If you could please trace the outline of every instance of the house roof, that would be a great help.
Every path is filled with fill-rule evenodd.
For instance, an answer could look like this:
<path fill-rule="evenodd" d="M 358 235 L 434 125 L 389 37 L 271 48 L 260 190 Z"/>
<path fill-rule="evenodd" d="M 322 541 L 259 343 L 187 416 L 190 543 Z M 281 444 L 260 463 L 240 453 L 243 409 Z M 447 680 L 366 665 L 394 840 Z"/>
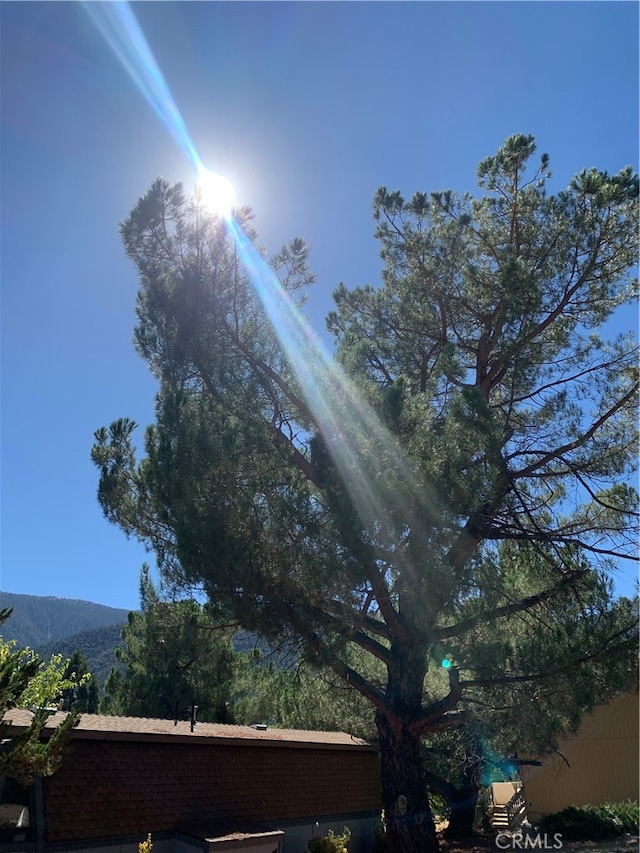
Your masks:
<path fill-rule="evenodd" d="M 252 726 L 197 722 L 192 733 L 190 722 L 148 718 L 85 714 L 80 715 L 78 724 L 72 731 L 72 738 L 103 740 L 154 741 L 177 742 L 181 741 L 217 743 L 221 745 L 260 745 L 278 747 L 321 748 L 376 751 L 376 747 L 368 742 L 344 732 L 330 732 L 273 728 L 259 729 Z M 22 709 L 12 709 L 5 714 L 4 720 L 14 729 L 23 729 L 29 725 L 33 716 L 32 712 Z M 67 717 L 66 713 L 56 711 L 49 719 L 45 733 L 49 733 Z"/>

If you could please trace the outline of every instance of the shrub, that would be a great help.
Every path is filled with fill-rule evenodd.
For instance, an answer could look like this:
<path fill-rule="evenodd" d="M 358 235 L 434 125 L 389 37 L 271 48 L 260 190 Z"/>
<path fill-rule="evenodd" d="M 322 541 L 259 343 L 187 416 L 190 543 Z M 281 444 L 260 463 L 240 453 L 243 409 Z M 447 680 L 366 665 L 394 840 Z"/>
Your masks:
<path fill-rule="evenodd" d="M 374 842 L 373 844 L 372 853 L 389 853 L 389 843 L 386 834 L 384 823 L 380 822 L 374 826 Z"/>
<path fill-rule="evenodd" d="M 140 842 L 138 845 L 139 853 L 151 853 L 153 846 L 151 839 L 151 834 L 149 833 L 147 837 L 146 841 Z"/>
<path fill-rule="evenodd" d="M 540 823 L 541 828 L 550 833 L 561 833 L 565 840 L 597 840 L 615 837 L 625 833 L 637 834 L 640 821 L 640 811 L 637 803 L 630 802 L 608 803 L 598 806 L 585 806 L 579 807 L 571 806 L 559 812 L 545 817 Z"/>
<path fill-rule="evenodd" d="M 309 841 L 308 845 L 310 853 L 348 853 L 347 848 L 351 833 L 347 827 L 344 827 L 343 835 L 335 835 L 331 829 L 327 836 L 316 836 Z"/>

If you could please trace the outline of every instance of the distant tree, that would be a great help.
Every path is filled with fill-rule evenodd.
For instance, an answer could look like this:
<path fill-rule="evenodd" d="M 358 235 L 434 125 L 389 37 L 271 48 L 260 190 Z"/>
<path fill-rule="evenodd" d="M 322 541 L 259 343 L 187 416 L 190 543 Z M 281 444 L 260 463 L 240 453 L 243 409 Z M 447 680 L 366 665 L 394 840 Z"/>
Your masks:
<path fill-rule="evenodd" d="M 469 701 L 477 691 L 553 675 L 560 678 L 564 660 L 540 660 L 485 644 L 485 664 L 480 667 L 467 639 L 481 625 L 536 617 L 545 602 L 579 592 L 586 560 L 605 571 L 609 562 L 636 556 L 638 495 L 628 483 L 637 461 L 637 346 L 631 334 L 607 340 L 601 334 L 617 310 L 637 299 L 638 177 L 629 167 L 614 175 L 593 169 L 581 172 L 558 195 L 547 195 L 548 156 L 534 164 L 534 138 L 517 134 L 478 166 L 480 196 L 417 192 L 410 201 L 382 187 L 373 204 L 384 265 L 382 287 L 338 288 L 327 326 L 337 339 L 339 370 L 323 361 L 286 314 L 312 279 L 303 242 L 296 239 L 274 259 L 271 277 L 253 255 L 244 212 L 230 226 L 162 180 L 156 181 L 121 227 L 125 246 L 140 275 L 135 344 L 160 382 L 155 423 L 145 434 L 146 457 L 137 464 L 131 421 L 121 420 L 97 431 L 92 457 L 100 472 L 99 499 L 107 517 L 156 551 L 164 579 L 176 587 L 198 585 L 211 601 L 225 604 L 240 624 L 268 638 L 296 638 L 314 667 L 328 666 L 375 707 L 387 835 L 393 853 L 431 853 L 438 848 L 419 747 L 425 736 L 471 724 Z M 528 562 L 532 582 L 512 590 L 510 566 L 498 557 L 503 542 L 530 544 L 540 557 Z M 352 649 L 377 660 L 386 672 L 382 686 L 352 664 Z M 584 654 L 611 657 L 627 641 L 614 632 Z M 441 671 L 436 650 L 445 643 L 452 646 L 451 666 Z M 574 667 L 585 636 L 579 629 L 570 642 Z M 232 234 L 244 229 L 240 250 Z"/>
<path fill-rule="evenodd" d="M 359 694 L 351 689 L 330 668 L 319 672 L 302 659 L 281 667 L 267 655 L 257 651 L 253 654 L 249 653 L 238 655 L 233 683 L 231 706 L 235 722 L 249 724 L 261 721 L 275 727 L 327 731 L 342 731 L 367 739 L 375 738 L 375 726 L 371 705 Z"/>
<path fill-rule="evenodd" d="M 141 610 L 129 614 L 128 624 L 121 629 L 124 646 L 115 652 L 124 670 L 114 669 L 106 682 L 103 709 L 108 713 L 165 718 L 172 718 L 176 712 L 181 720 L 188 717 L 192 704 L 198 705 L 198 720 L 230 722 L 229 704 L 234 667 L 234 654 L 232 646 L 232 632 L 216 623 L 210 613 L 194 600 L 162 601 L 150 578 L 146 565 L 141 572 L 140 588 Z"/>
<path fill-rule="evenodd" d="M 63 692 L 70 684 L 65 676 L 66 662 L 54 656 L 47 665 L 30 649 L 17 649 L 14 641 L 5 642 L 0 636 L 0 779 L 13 779 L 23 785 L 29 784 L 34 775 L 47 776 L 55 772 L 62 758 L 62 751 L 76 720 L 75 714 L 69 714 L 48 739 L 43 739 L 43 733 L 51 712 L 51 706 L 58 702 Z M 10 718 L 6 713 L 17 708 L 32 710 L 33 715 L 29 726 L 19 734 L 13 734 Z M 0 613 L 0 626 L 11 615 L 11 609 L 2 609 Z"/>
<path fill-rule="evenodd" d="M 72 710 L 84 713 L 97 713 L 100 699 L 98 682 L 95 676 L 91 673 L 86 659 L 80 650 L 76 650 L 69 659 L 64 670 L 64 677 L 74 685 L 63 691 L 61 710 Z"/>

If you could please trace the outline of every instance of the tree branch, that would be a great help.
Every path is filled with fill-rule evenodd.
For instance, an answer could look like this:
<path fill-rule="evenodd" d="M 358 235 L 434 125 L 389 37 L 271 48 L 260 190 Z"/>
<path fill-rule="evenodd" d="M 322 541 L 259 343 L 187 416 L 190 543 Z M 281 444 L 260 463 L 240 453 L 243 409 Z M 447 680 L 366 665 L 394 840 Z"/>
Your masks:
<path fill-rule="evenodd" d="M 452 667 L 449 671 L 449 680 L 450 690 L 448 695 L 421 710 L 417 717 L 413 719 L 409 729 L 415 733 L 419 733 L 426 730 L 434 731 L 433 725 L 436 725 L 457 706 L 462 696 L 462 690 L 459 678 L 459 673 L 457 667 Z M 470 716 L 467 712 L 459 712 L 463 714 Z M 452 719 L 449 715 L 448 719 Z"/>
<path fill-rule="evenodd" d="M 432 635 L 435 641 L 453 637 L 457 637 L 484 622 L 490 622 L 496 619 L 510 616 L 514 614 L 531 608 L 549 599 L 587 574 L 588 570 L 587 569 L 572 573 L 555 586 L 534 595 L 529 596 L 517 602 L 495 608 L 475 615 L 454 625 L 436 629 Z"/>
<path fill-rule="evenodd" d="M 540 460 L 522 469 L 511 474 L 514 481 L 529 476 L 552 461 L 564 457 L 566 453 L 573 451 L 584 445 L 594 434 L 622 408 L 634 399 L 637 393 L 638 387 L 636 383 L 632 389 L 620 399 L 595 421 L 591 425 L 580 437 L 550 452 L 530 450 L 529 454 L 542 456 Z"/>
<path fill-rule="evenodd" d="M 618 654 L 624 649 L 633 644 L 637 644 L 638 637 L 637 632 L 632 636 L 626 638 L 612 647 L 603 649 L 597 652 L 586 655 L 563 666 L 527 674 L 497 677 L 497 678 L 460 681 L 460 686 L 462 690 L 472 687 L 488 687 L 519 683 L 525 683 L 530 681 L 547 679 L 556 675 L 563 674 L 580 665 L 586 663 L 605 660 Z M 629 628 L 620 631 L 613 635 L 608 642 L 625 634 Z"/>

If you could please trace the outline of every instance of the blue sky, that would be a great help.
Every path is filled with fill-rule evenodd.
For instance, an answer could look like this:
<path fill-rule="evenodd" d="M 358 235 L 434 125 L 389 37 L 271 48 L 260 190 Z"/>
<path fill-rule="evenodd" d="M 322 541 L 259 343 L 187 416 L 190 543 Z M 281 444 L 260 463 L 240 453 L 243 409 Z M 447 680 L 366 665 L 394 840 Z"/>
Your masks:
<path fill-rule="evenodd" d="M 335 286 L 378 282 L 380 266 L 370 205 L 376 188 L 474 190 L 476 164 L 513 132 L 534 133 L 541 150 L 550 153 L 554 188 L 564 187 L 575 172 L 589 165 L 615 172 L 628 163 L 638 168 L 638 4 L 631 2 L 485 2 L 359 3 L 144 2 L 132 5 L 205 164 L 234 182 L 240 202 L 253 205 L 262 242 L 271 252 L 296 235 L 308 241 L 318 281 L 308 307 L 312 325 L 321 332 Z M 154 381 L 131 345 L 136 276 L 121 247 L 117 226 L 157 175 L 193 186 L 194 169 L 122 68 L 81 3 L 1 3 L 1 51 L 2 510 L 0 588 L 5 591 L 78 598 L 126 608 L 137 607 L 139 565 L 154 558 L 103 519 L 96 500 L 97 474 L 88 457 L 95 429 L 125 415 L 144 425 L 153 420 Z M 618 587 L 630 593 L 633 568 Z M 624 324 L 635 328 L 638 318 L 630 313 Z"/>

